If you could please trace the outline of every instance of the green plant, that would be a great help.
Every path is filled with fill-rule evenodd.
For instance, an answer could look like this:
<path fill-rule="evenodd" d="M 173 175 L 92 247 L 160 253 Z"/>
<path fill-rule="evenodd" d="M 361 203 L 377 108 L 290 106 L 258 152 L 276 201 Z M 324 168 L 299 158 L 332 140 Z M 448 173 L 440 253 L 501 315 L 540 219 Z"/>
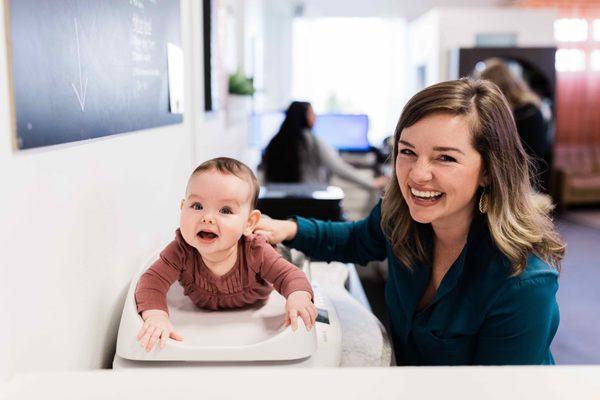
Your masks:
<path fill-rule="evenodd" d="M 229 76 L 228 89 L 229 94 L 243 95 L 253 95 L 255 90 L 253 84 L 253 79 L 244 75 L 239 71 Z"/>

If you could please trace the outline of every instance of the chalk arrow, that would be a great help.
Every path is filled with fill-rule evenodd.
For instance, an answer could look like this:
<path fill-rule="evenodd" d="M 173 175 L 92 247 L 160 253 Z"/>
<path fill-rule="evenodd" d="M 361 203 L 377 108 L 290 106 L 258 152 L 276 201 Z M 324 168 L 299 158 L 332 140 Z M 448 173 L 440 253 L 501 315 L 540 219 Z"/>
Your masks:
<path fill-rule="evenodd" d="M 76 95 L 82 111 L 83 112 L 85 108 L 87 85 L 88 79 L 83 80 L 82 76 L 82 72 L 80 52 L 80 48 L 78 32 L 78 26 L 76 18 L 74 18 L 75 31 L 76 35 L 77 51 L 78 64 L 79 76 L 79 91 L 75 84 L 71 83 L 73 89 Z"/>

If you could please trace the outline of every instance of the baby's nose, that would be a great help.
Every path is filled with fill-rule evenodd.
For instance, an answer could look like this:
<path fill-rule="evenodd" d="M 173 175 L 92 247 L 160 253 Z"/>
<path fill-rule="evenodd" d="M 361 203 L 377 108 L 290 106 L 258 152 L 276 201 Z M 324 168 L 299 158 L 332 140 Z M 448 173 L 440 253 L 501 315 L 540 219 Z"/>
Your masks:
<path fill-rule="evenodd" d="M 205 214 L 202 217 L 202 221 L 203 223 L 214 224 L 214 218 L 211 216 L 213 215 Z"/>

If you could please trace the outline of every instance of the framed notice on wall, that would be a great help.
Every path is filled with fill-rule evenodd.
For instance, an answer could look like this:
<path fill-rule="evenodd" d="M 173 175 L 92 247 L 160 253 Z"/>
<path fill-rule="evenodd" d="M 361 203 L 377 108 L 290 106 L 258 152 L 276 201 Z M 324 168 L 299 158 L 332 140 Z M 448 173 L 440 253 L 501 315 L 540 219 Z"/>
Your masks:
<path fill-rule="evenodd" d="M 168 44 L 181 47 L 180 10 L 178 0 L 56 0 L 49 1 L 29 0 L 5 0 L 8 7 L 8 33 L 15 135 L 15 149 L 25 149 L 89 139 L 182 122 L 182 115 L 171 108 L 169 91 Z"/>

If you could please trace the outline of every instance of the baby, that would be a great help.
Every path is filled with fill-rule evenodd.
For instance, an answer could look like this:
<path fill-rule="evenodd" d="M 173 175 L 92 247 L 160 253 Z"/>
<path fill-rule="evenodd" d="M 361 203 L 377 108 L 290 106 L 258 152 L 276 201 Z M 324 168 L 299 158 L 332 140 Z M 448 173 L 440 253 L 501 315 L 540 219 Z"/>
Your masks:
<path fill-rule="evenodd" d="M 297 329 L 297 316 L 301 317 L 307 329 L 311 329 L 315 322 L 318 311 L 312 302 L 313 296 L 312 289 L 304 273 L 292 264 L 284 260 L 268 243 L 264 237 L 252 233 L 260 218 L 260 212 L 255 209 L 259 191 L 258 181 L 252 171 L 244 164 L 236 160 L 222 157 L 206 161 L 194 170 L 188 182 L 185 197 L 181 202 L 180 226 L 173 241 L 162 251 L 159 258 L 140 278 L 135 293 L 137 309 L 145 323 L 137 336 L 137 340 L 149 352 L 159 340 L 159 347 L 163 349 L 168 338 L 181 341 L 182 337 L 174 329 L 168 317 L 166 294 L 172 283 L 178 280 L 184 288 L 184 292 L 198 307 L 214 310 L 240 307 L 256 303 L 269 297 L 273 287 L 287 299 L 285 326 L 291 325 L 293 330 Z"/>

